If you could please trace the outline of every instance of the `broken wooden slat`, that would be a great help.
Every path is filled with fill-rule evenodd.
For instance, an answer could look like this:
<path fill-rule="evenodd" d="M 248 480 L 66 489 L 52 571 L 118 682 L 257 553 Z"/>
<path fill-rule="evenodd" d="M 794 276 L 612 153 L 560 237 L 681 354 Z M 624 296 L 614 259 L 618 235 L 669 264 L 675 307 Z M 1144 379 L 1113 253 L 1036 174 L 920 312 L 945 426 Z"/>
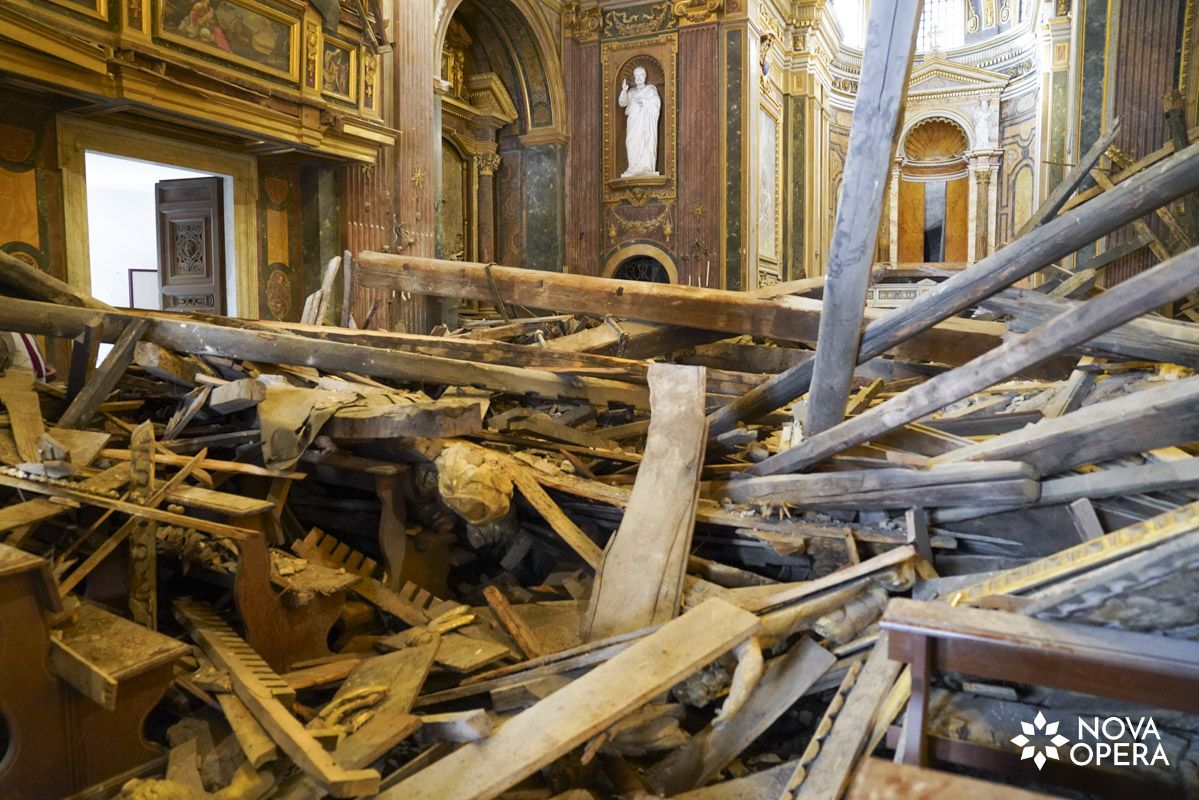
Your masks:
<path fill-rule="evenodd" d="M 833 721 L 832 728 L 793 794 L 795 800 L 824 800 L 841 796 L 852 777 L 852 770 L 859 757 L 873 726 L 879 707 L 898 675 L 902 665 L 888 658 L 886 637 L 880 637 L 845 700 L 844 706 Z"/>
<path fill-rule="evenodd" d="M 718 600 L 710 600 L 647 636 L 598 667 L 506 722 L 498 732 L 483 742 L 470 743 L 380 795 L 381 800 L 441 800 L 452 797 L 462 800 L 489 800 L 582 743 L 748 637 L 757 625 L 757 617 Z"/>
<path fill-rule="evenodd" d="M 606 547 L 595 578 L 589 609 L 583 624 L 585 640 L 605 638 L 669 620 L 678 613 L 687 558 L 693 533 L 706 430 L 703 368 L 654 363 L 650 368 L 652 417 L 645 452 L 621 525 Z"/>
<path fill-rule="evenodd" d="M 248 763 L 257 769 L 278 758 L 278 748 L 242 701 L 235 694 L 219 694 L 217 698 L 226 719 L 240 745 Z"/>
<path fill-rule="evenodd" d="M 1030 464 L 1045 476 L 1085 464 L 1100 463 L 1121 456 L 1195 440 L 1199 435 L 1199 415 L 1192 413 L 1199 400 L 1199 376 L 1154 386 L 1113 400 L 1095 403 L 1060 417 L 1052 418 L 937 457 L 936 464 L 958 463 L 968 461 L 1020 460 Z M 1136 419 L 1136 425 L 1127 424 L 1130 419 Z"/>

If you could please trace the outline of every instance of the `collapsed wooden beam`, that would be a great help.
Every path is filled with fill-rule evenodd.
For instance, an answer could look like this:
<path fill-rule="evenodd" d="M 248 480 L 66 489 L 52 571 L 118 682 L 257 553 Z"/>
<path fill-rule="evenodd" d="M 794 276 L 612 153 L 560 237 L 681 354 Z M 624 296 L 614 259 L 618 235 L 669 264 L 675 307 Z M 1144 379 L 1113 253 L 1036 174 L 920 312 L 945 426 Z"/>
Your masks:
<path fill-rule="evenodd" d="M 364 287 L 496 302 L 517 303 L 531 307 L 616 316 L 686 327 L 812 343 L 817 339 L 822 302 L 800 297 L 762 298 L 750 293 L 610 279 L 463 262 L 366 252 L 358 255 L 358 279 Z M 900 348 L 900 355 L 932 361 L 958 363 L 996 346 L 1005 330 L 1000 325 L 953 318 Z M 865 317 L 877 321 L 884 313 L 868 309 Z"/>
<path fill-rule="evenodd" d="M 843 421 L 853 372 L 857 362 L 862 321 L 888 179 L 891 170 L 901 109 L 904 103 L 923 0 L 897 0 L 891 3 L 875 3 L 870 12 L 865 50 L 873 57 L 864 59 L 859 92 L 855 104 L 841 195 L 825 272 L 827 276 L 812 383 L 811 397 L 807 407 L 806 432 L 812 436 Z"/>
<path fill-rule="evenodd" d="M 1001 381 L 1024 369 L 1164 304 L 1184 296 L 1199 288 L 1199 246 L 1124 282 L 1110 290 L 1055 317 L 1048 322 L 962 367 L 942 374 L 870 410 L 754 466 L 749 472 L 755 475 L 770 475 L 802 469 L 845 449 L 892 430 Z"/>
<path fill-rule="evenodd" d="M 7 297 L 0 307 L 0 329 L 12 331 L 71 338 L 79 334 L 89 322 L 100 321 L 101 338 L 112 343 L 129 324 L 145 319 L 151 320 L 143 339 L 173 351 L 314 368 L 331 372 L 349 372 L 412 382 L 481 387 L 493 390 L 555 398 L 581 399 L 602 407 L 614 402 L 648 409 L 648 391 L 643 387 L 604 379 L 552 373 L 547 371 L 471 362 L 332 341 L 322 341 L 281 332 L 276 333 L 210 323 L 164 314 L 139 314 L 68 307 Z"/>
<path fill-rule="evenodd" d="M 859 364 L 894 348 L 937 323 L 998 292 L 1090 242 L 1199 187 L 1199 143 L 1133 177 L 1088 203 L 1086 207 L 1068 211 L 944 282 L 932 292 L 869 324 L 861 343 Z M 797 399 L 808 391 L 813 365 L 809 362 L 785 371 L 716 412 L 710 417 L 709 432 L 710 438 L 731 430 L 738 422 L 756 419 Z"/>

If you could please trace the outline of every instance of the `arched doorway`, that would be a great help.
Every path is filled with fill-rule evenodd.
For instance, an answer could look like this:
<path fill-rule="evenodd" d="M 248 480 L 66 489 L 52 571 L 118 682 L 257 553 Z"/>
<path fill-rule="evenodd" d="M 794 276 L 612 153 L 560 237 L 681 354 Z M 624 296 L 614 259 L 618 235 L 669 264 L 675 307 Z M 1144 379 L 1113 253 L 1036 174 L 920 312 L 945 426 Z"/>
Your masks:
<path fill-rule="evenodd" d="M 521 0 L 450 0 L 439 27 L 442 37 L 440 98 L 442 127 L 439 190 L 439 251 L 442 256 L 553 270 L 561 270 L 564 258 L 564 91 L 558 57 L 549 30 L 538 11 Z"/>
<path fill-rule="evenodd" d="M 899 264 L 936 263 L 965 267 L 969 250 L 969 220 L 968 137 L 959 124 L 945 117 L 934 117 L 920 121 L 909 130 L 901 144 L 898 197 L 898 260 Z"/>

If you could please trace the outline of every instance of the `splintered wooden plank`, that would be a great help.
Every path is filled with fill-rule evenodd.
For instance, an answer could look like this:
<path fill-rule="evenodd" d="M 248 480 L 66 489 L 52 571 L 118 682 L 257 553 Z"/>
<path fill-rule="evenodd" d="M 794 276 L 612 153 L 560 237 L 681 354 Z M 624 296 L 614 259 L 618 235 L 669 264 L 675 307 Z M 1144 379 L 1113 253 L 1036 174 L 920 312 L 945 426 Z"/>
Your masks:
<path fill-rule="evenodd" d="M 603 407 L 612 402 L 648 408 L 648 394 L 641 386 L 616 380 L 551 372 L 547 369 L 525 368 L 440 357 L 353 343 L 310 338 L 285 331 L 268 331 L 204 322 L 151 312 L 85 310 L 9 298 L 0 307 L 0 329 L 45 335 L 74 337 L 89 321 L 100 318 L 105 341 L 113 339 L 117 330 L 142 323 L 150 324 L 146 339 L 174 352 L 187 352 L 202 356 L 219 356 L 281 365 L 301 364 L 328 372 L 353 372 L 377 378 L 391 378 L 435 384 L 484 387 L 495 390 L 553 398 L 567 397 L 581 399 Z"/>
<path fill-rule="evenodd" d="M 437 401 L 346 408 L 336 412 L 322 432 L 336 439 L 360 439 L 369 440 L 404 437 L 450 438 L 472 434 L 482 430 L 482 405 L 478 399 L 446 399 Z"/>
<path fill-rule="evenodd" d="M 748 472 L 757 475 L 768 475 L 802 469 L 854 445 L 859 444 L 1004 380 L 1062 351 L 1199 289 L 1199 248 L 1194 248 L 1136 276 L 1086 302 L 1076 305 L 1037 328 L 1007 342 L 986 355 L 956 369 L 940 374 L 863 414 L 805 440 L 797 446 L 755 465 Z"/>
<path fill-rule="evenodd" d="M 181 601 L 176 603 L 176 612 L 193 637 L 215 664 L 228 672 L 235 693 L 280 748 L 304 771 L 335 797 L 352 797 L 375 793 L 379 790 L 380 777 L 378 771 L 363 769 L 348 769 L 339 764 L 288 710 L 279 698 L 293 694 L 292 690 L 215 614 L 200 604 Z"/>
<path fill-rule="evenodd" d="M 112 349 L 92 374 L 88 382 L 60 418 L 57 425 L 64 428 L 80 427 L 91 420 L 100 405 L 114 388 L 132 361 L 135 347 L 150 327 L 150 320 L 138 319 L 129 322 L 116 340 Z"/>
<path fill-rule="evenodd" d="M 43 498 L 36 498 L 0 508 L 0 532 L 10 531 L 28 525 L 42 522 L 68 512 L 73 506 Z M 77 488 L 90 492 L 105 493 L 117 491 L 130 481 L 130 473 L 128 463 L 123 463 L 110 468 L 81 482 Z"/>
<path fill-rule="evenodd" d="M 757 617 L 719 600 L 710 600 L 654 632 L 576 680 L 506 722 L 499 731 L 485 741 L 468 744 L 381 794 L 382 800 L 490 800 L 605 729 L 749 637 L 758 625 Z"/>
<path fill-rule="evenodd" d="M 884 197 L 893 164 L 896 137 L 906 94 L 923 0 L 896 0 L 888 3 L 876 3 L 871 7 L 866 36 L 866 51 L 871 57 L 863 59 L 860 86 L 855 105 L 839 205 L 825 271 L 826 281 L 807 416 L 806 433 L 813 436 L 844 420 L 851 380 L 857 361 L 867 290 L 875 254 Z"/>
<path fill-rule="evenodd" d="M 1090 242 L 1199 187 L 1199 143 L 1150 168 L 1094 200 L 1084 211 L 1062 214 L 940 284 L 936 290 L 871 322 L 862 337 L 859 364 L 876 357 L 933 325 L 998 292 Z M 794 401 L 808 390 L 812 378 L 812 361 L 786 370 L 711 415 L 709 435 L 714 436 L 730 431 L 739 421 L 754 420 Z"/>
<path fill-rule="evenodd" d="M 805 638 L 785 655 L 771 661 L 762 677 L 743 706 L 718 725 L 710 725 L 653 767 L 649 779 L 666 796 L 671 797 L 704 784 L 735 758 L 796 702 L 835 662 L 836 658 L 811 640 Z"/>
<path fill-rule="evenodd" d="M 650 366 L 651 420 L 644 456 L 622 522 L 605 549 L 592 591 L 589 609 L 583 627 L 585 640 L 601 639 L 668 621 L 678 614 L 686 563 L 693 534 L 706 435 L 704 412 L 704 368 L 655 363 Z"/>
<path fill-rule="evenodd" d="M 728 495 L 735 503 L 782 501 L 804 506 L 832 507 L 858 501 L 862 496 L 872 494 L 901 496 L 905 490 L 912 490 L 914 499 L 918 499 L 921 491 L 949 485 L 977 485 L 975 501 L 984 499 L 981 495 L 992 482 L 1001 481 L 1035 479 L 1037 475 L 1027 465 L 1017 462 L 988 462 L 989 469 L 962 469 L 968 466 L 978 467 L 982 465 L 957 464 L 952 468 L 913 469 L 891 468 L 794 475 L 771 476 L 730 481 L 720 487 L 721 496 Z M 938 505 L 930 501 L 923 505 Z"/>

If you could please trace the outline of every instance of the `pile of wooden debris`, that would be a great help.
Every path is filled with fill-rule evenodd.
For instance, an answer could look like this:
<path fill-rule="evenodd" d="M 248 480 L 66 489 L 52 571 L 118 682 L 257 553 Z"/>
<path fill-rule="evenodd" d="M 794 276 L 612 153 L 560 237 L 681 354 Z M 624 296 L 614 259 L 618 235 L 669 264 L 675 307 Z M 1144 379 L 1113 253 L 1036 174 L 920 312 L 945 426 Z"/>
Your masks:
<path fill-rule="evenodd" d="M 907 62 L 874 36 L 914 37 L 918 4 L 874 4 L 880 18 L 905 7 L 908 26 L 871 24 L 871 51 L 901 60 L 866 64 L 858 108 L 826 281 L 814 278 L 738 293 L 366 253 L 334 262 L 302 325 L 112 309 L 0 253 L 0 330 L 43 336 L 69 368 L 54 382 L 9 365 L 0 391 L 0 796 L 21 800 L 62 796 L 245 800 L 372 796 L 436 800 L 626 797 L 817 799 L 1042 795 L 979 779 L 1017 782 L 1078 796 L 1199 796 L 1199 559 L 1199 213 L 1199 147 L 1178 130 L 1171 145 L 1111 175 L 1096 168 L 1110 139 L 1098 143 L 1010 244 L 923 295 L 888 314 L 862 309 Z M 338 284 L 383 299 L 431 294 L 473 304 L 470 317 L 423 336 L 353 329 Z M 1127 245 L 1069 268 L 1080 248 L 1130 223 L 1162 264 L 1103 292 L 1095 280 Z M 1105 759 L 1077 717 L 1111 737 L 1110 716 L 1139 763 Z M 1090 172 L 1097 185 L 1069 200 Z"/>
<path fill-rule="evenodd" d="M 4 797 L 58 796 L 512 798 L 649 796 L 694 798 L 888 796 L 886 787 L 933 779 L 959 797 L 975 780 L 919 768 L 931 760 L 1083 787 L 1092 781 L 1130 792 L 1194 789 L 1196 709 L 1199 542 L 1199 376 L 1199 332 L 1192 323 L 1142 315 L 1199 288 L 1199 255 L 1191 251 L 1085 302 L 1015 289 L 985 303 L 1009 322 L 947 318 L 986 267 L 946 280 L 934 299 L 871 322 L 845 421 L 809 436 L 804 399 L 820 312 L 821 280 L 738 294 L 361 253 L 355 266 L 360 284 L 570 312 L 484 318 L 435 337 L 111 309 L 4 256 L 0 328 L 55 337 L 71 346 L 70 373 L 48 384 L 15 367 L 0 378 L 1 428 L 0 697 L 9 756 L 0 769 Z M 1167 761 L 1133 775 L 1054 763 L 1041 775 L 1009 740 L 1038 712 L 1107 715 L 1109 707 L 1089 694 L 1148 704 L 1157 710 Z M 895 752 L 906 765 L 865 757 Z"/>

